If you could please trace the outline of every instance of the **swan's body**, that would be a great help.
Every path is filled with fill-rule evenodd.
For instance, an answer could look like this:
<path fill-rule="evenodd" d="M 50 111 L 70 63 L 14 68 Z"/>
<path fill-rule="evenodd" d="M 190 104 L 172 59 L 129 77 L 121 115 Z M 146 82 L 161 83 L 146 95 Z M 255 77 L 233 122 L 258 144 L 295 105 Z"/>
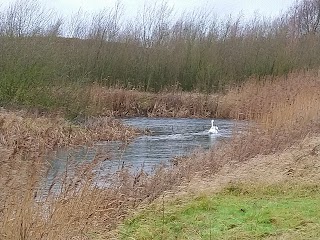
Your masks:
<path fill-rule="evenodd" d="M 214 120 L 211 120 L 211 127 L 208 132 L 210 133 L 208 134 L 217 134 L 218 132 L 218 127 L 214 125 Z"/>

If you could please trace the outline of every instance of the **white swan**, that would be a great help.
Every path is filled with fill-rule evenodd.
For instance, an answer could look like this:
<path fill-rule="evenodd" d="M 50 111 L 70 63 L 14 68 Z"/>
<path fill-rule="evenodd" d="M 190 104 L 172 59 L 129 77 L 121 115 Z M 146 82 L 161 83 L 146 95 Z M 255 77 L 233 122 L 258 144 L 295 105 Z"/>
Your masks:
<path fill-rule="evenodd" d="M 217 134 L 218 132 L 218 127 L 214 125 L 212 124 L 214 124 L 214 120 L 211 120 L 211 127 L 208 132 L 210 133 L 208 134 Z"/>

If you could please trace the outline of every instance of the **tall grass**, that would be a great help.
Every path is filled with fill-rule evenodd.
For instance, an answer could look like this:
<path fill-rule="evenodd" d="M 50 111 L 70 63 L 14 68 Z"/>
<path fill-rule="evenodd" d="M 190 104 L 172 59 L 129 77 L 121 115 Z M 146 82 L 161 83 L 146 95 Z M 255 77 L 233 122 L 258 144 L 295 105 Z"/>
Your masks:
<path fill-rule="evenodd" d="M 1 109 L 0 116 L 0 131 L 1 135 L 0 144 L 0 156 L 1 170 L 0 189 L 1 193 L 0 200 L 0 226 L 0 239 L 27 239 L 32 236 L 38 239 L 59 239 L 60 237 L 61 226 L 55 226 L 56 232 L 50 230 L 51 233 L 47 235 L 47 231 L 42 231 L 41 229 L 48 229 L 48 221 L 69 221 L 70 217 L 67 212 L 64 213 L 67 219 L 62 220 L 61 213 L 62 208 L 58 206 L 56 210 L 56 199 L 52 196 L 48 196 L 47 200 L 43 202 L 39 202 L 42 193 L 41 186 L 42 179 L 45 175 L 48 164 L 48 154 L 59 147 L 68 147 L 86 144 L 91 145 L 97 141 L 106 141 L 119 140 L 124 142 L 128 141 L 138 134 L 137 129 L 126 127 L 117 120 L 109 118 L 95 118 L 85 119 L 78 124 L 69 122 L 59 117 L 48 117 L 31 115 L 24 112 L 9 112 Z M 68 194 L 74 189 L 76 183 L 73 178 L 72 186 L 65 177 L 63 187 L 67 189 Z M 78 177 L 83 176 L 81 181 L 92 175 L 84 170 L 76 176 Z M 54 220 L 54 216 L 60 216 Z M 64 195 L 71 198 L 71 195 Z M 51 211 L 56 211 L 53 215 Z M 71 218 L 72 222 L 76 220 Z M 51 201 L 52 204 L 47 204 Z"/>
<path fill-rule="evenodd" d="M 3 148 L 13 150 L 17 152 L 21 150 L 26 150 L 32 153 L 43 152 L 66 146 L 74 146 L 87 144 L 89 145 L 98 141 L 111 141 L 118 140 L 126 142 L 138 134 L 139 134 L 137 129 L 125 126 L 120 121 L 110 118 L 96 118 L 84 119 L 81 123 L 77 124 L 69 122 L 60 117 L 41 117 L 33 116 L 29 114 L 21 112 L 9 112 L 2 110 L 0 113 L 0 122 L 1 136 L 0 143 Z"/>
<path fill-rule="evenodd" d="M 195 11 L 177 16 L 167 4 L 146 4 L 132 20 L 124 18 L 121 5 L 92 14 L 80 11 L 73 15 L 70 19 L 61 17 L 35 0 L 18 0 L 6 8 L 2 7 L 0 13 L 0 103 L 5 104 L 16 104 L 48 109 L 57 107 L 69 110 L 72 115 L 77 115 L 85 105 L 77 105 L 75 101 L 65 98 L 57 99 L 48 88 L 81 88 L 94 82 L 106 87 L 120 86 L 126 89 L 137 89 L 145 91 L 162 91 L 175 88 L 185 91 L 196 90 L 209 93 L 215 91 L 220 91 L 241 83 L 252 76 L 262 77 L 268 75 L 279 76 L 287 74 L 294 70 L 315 68 L 319 68 L 319 36 L 315 18 L 304 18 L 303 6 L 307 7 L 315 1 L 304 1 L 298 2 L 282 15 L 273 19 L 257 16 L 249 20 L 242 18 L 219 19 L 214 13 L 205 10 Z M 310 19 L 310 23 L 303 21 L 303 19 Z M 306 24 L 314 26 L 307 29 Z"/>
<path fill-rule="evenodd" d="M 229 118 L 244 119 L 250 119 L 262 122 L 272 129 L 285 124 L 306 124 L 313 121 L 318 118 L 317 106 L 319 102 L 319 94 L 318 90 L 320 86 L 319 75 L 318 71 L 307 71 L 309 72 L 292 73 L 284 77 L 270 77 L 260 78 L 259 81 L 254 78 L 231 90 L 221 98 L 221 112 L 228 111 Z"/>
<path fill-rule="evenodd" d="M 219 95 L 211 95 L 193 92 L 192 93 L 184 92 L 180 90 L 169 90 L 156 93 L 150 93 L 133 90 L 128 90 L 121 88 L 104 88 L 99 85 L 94 85 L 89 88 L 88 105 L 88 114 L 93 114 L 123 116 L 135 116 L 164 117 L 215 117 L 218 103 Z"/>

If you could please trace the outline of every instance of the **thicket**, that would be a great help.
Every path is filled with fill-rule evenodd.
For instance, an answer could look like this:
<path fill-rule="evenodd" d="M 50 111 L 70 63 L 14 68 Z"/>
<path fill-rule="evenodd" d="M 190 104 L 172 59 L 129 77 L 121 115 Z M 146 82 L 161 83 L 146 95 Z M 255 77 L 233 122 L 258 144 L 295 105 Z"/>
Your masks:
<path fill-rule="evenodd" d="M 179 89 L 187 91 L 195 90 L 205 92 L 221 91 L 230 86 L 241 83 L 251 76 L 282 75 L 297 69 L 317 68 L 320 64 L 320 39 L 319 35 L 320 7 L 320 0 L 304 0 L 296 2 L 291 8 L 276 18 L 266 18 L 259 15 L 247 20 L 242 16 L 220 19 L 212 12 L 204 10 L 185 12 L 178 17 L 166 3 L 146 4 L 131 20 L 124 16 L 123 6 L 118 3 L 111 9 L 102 9 L 100 13 L 90 14 L 80 10 L 69 19 L 60 16 L 35 0 L 18 0 L 6 8 L 2 7 L 0 14 L 0 104 L 14 103 L 34 106 L 53 107 L 62 107 L 72 100 L 72 94 L 66 94 L 57 99 L 52 91 L 60 92 L 60 89 L 85 86 L 94 82 L 107 87 L 118 86 L 156 92 L 166 90 Z"/>

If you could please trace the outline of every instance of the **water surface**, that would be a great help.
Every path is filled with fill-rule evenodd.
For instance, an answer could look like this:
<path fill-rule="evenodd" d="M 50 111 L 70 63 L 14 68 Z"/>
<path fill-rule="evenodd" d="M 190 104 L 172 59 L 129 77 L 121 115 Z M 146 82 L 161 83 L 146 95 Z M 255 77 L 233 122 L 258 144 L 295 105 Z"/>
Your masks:
<path fill-rule="evenodd" d="M 244 127 L 244 123 L 236 121 L 216 119 L 215 123 L 219 128 L 219 134 L 208 134 L 208 130 L 211 126 L 211 119 L 170 118 L 139 118 L 127 118 L 121 120 L 126 124 L 142 129 L 146 129 L 150 130 L 150 134 L 137 137 L 132 142 L 125 146 L 120 142 L 98 142 L 94 148 L 81 147 L 68 152 L 63 149 L 57 152 L 56 157 L 51 161 L 51 167 L 47 178 L 52 179 L 59 173 L 65 171 L 68 160 L 73 160 L 79 163 L 92 161 L 96 154 L 97 148 L 108 153 L 109 159 L 102 162 L 96 170 L 100 174 L 113 172 L 123 167 L 130 167 L 134 172 L 142 168 L 146 171 L 151 171 L 154 167 L 160 163 L 168 164 L 170 160 L 174 157 L 186 155 L 199 148 L 207 149 L 216 143 L 231 136 L 235 129 L 240 129 Z"/>

